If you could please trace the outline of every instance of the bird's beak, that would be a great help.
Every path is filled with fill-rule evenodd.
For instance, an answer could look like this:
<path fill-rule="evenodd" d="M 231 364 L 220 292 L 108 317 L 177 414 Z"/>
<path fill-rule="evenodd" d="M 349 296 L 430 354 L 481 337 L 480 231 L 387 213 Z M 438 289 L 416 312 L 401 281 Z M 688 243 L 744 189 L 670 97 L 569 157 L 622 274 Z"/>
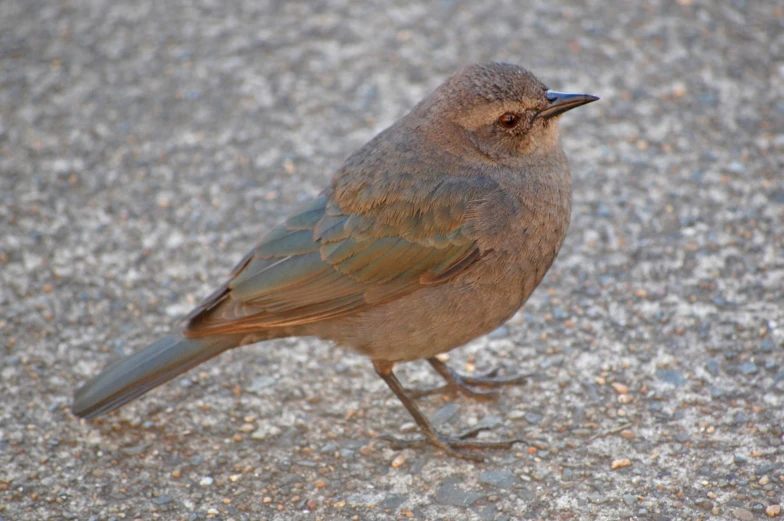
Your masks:
<path fill-rule="evenodd" d="M 546 96 L 551 105 L 539 112 L 537 116 L 546 119 L 554 117 L 579 106 L 598 100 L 599 98 L 595 96 L 586 94 L 578 94 L 564 93 L 551 90 L 547 90 Z"/>

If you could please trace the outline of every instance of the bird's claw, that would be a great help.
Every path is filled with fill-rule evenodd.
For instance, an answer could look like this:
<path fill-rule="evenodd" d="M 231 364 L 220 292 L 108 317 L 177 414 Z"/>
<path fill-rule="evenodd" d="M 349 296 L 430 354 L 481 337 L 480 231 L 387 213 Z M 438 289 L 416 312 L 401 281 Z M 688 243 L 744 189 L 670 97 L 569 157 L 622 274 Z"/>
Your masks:
<path fill-rule="evenodd" d="M 499 370 L 498 366 L 496 368 L 484 374 L 475 377 L 458 375 L 461 377 L 463 384 L 494 388 L 513 385 L 524 385 L 529 379 L 535 375 L 532 373 L 528 373 L 507 377 L 497 377 Z"/>
<path fill-rule="evenodd" d="M 523 439 L 512 439 L 497 441 L 473 441 L 466 439 L 474 437 L 477 433 L 488 429 L 483 427 L 465 432 L 458 436 L 449 436 L 436 432 L 418 438 L 408 439 L 402 439 L 389 435 L 381 435 L 374 437 L 371 441 L 371 447 L 380 442 L 387 442 L 392 450 L 402 450 L 408 448 L 417 448 L 429 445 L 434 446 L 451 456 L 473 461 L 481 462 L 485 459 L 483 455 L 470 453 L 460 449 L 509 449 L 513 444 L 523 442 Z"/>
<path fill-rule="evenodd" d="M 464 376 L 454 371 L 442 363 L 430 361 L 433 366 L 447 382 L 445 385 L 433 389 L 415 390 L 407 390 L 408 395 L 413 398 L 419 398 L 430 395 L 457 391 L 470 397 L 481 399 L 489 399 L 498 396 L 497 387 L 525 384 L 534 373 L 528 373 L 510 377 L 496 377 L 501 368 L 499 366 L 484 374 L 475 376 Z M 476 389 L 475 387 L 490 388 L 488 389 Z"/>
<path fill-rule="evenodd" d="M 450 394 L 456 392 L 478 399 L 490 399 L 494 398 L 499 394 L 498 390 L 492 389 L 475 389 L 467 385 L 455 382 L 451 382 L 442 386 L 430 389 L 417 389 L 407 390 L 407 393 L 413 398 L 420 398 L 437 394 Z"/>

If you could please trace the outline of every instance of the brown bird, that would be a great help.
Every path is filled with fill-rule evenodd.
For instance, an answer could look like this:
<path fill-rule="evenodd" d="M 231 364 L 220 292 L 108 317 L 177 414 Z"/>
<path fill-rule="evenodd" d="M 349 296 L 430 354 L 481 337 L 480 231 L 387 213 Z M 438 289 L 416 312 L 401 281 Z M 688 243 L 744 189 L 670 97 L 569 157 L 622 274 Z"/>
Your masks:
<path fill-rule="evenodd" d="M 77 416 L 94 418 L 115 409 L 197 365 L 233 347 L 287 336 L 316 336 L 346 346 L 370 358 L 377 373 L 410 411 L 425 438 L 406 441 L 384 436 L 395 448 L 429 443 L 452 455 L 477 460 L 482 456 L 460 449 L 506 447 L 519 440 L 483 443 L 466 439 L 477 431 L 453 438 L 435 430 L 391 371 L 396 363 L 425 358 L 448 383 L 445 387 L 479 395 L 471 386 L 489 387 L 523 382 L 521 378 L 460 377 L 435 357 L 498 327 L 523 305 L 547 272 L 563 243 L 570 219 L 571 181 L 567 160 L 558 141 L 558 117 L 568 110 L 599 99 L 593 95 L 552 92 L 524 68 L 508 64 L 490 63 L 469 66 L 457 72 L 403 117 L 348 158 L 322 193 L 273 229 L 233 270 L 229 280 L 191 312 L 183 329 L 110 366 L 77 391 L 72 409 Z"/>

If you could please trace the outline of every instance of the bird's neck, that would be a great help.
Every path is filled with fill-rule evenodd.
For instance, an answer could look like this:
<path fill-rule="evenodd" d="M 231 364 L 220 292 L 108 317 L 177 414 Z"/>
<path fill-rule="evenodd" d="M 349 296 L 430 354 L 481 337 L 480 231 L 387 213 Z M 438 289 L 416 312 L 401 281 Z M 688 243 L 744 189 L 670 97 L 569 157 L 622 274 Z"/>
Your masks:
<path fill-rule="evenodd" d="M 567 159 L 561 148 L 557 146 L 550 149 L 540 149 L 506 162 L 496 170 L 493 176 L 498 183 L 506 190 L 528 205 L 535 205 L 554 206 L 569 211 L 571 207 L 571 177 Z"/>

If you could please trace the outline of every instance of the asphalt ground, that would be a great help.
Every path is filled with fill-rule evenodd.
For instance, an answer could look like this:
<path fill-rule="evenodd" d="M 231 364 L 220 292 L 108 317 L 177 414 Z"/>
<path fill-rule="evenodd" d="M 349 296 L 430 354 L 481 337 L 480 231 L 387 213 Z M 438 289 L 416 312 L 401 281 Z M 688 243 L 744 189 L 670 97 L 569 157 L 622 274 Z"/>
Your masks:
<path fill-rule="evenodd" d="M 604 1 L 440 2 L 152 2 L 2 0 L 0 9 L 0 520 L 234 519 L 421 520 L 748 520 L 781 517 L 784 473 L 784 5 L 772 0 L 608 2 Z M 563 250 L 547 277 L 523 310 L 501 329 L 448 354 L 452 367 L 477 374 L 501 364 L 505 374 L 535 373 L 526 386 L 506 389 L 495 402 L 435 396 L 420 402 L 445 432 L 458 432 L 481 421 L 495 427 L 480 438 L 524 437 L 527 443 L 492 453 L 484 464 L 451 459 L 429 449 L 396 451 L 367 443 L 376 433 L 415 435 L 409 416 L 363 358 L 315 339 L 285 339 L 231 351 L 96 423 L 79 422 L 67 410 L 74 390 L 108 363 L 165 333 L 221 280 L 270 225 L 320 190 L 348 154 L 395 120 L 461 65 L 486 60 L 510 61 L 527 67 L 553 89 L 597 94 L 602 100 L 562 118 L 563 144 L 571 162 L 575 188 L 572 224 Z M 438 378 L 421 362 L 400 366 L 401 378 L 415 388 L 436 385 Z"/>

